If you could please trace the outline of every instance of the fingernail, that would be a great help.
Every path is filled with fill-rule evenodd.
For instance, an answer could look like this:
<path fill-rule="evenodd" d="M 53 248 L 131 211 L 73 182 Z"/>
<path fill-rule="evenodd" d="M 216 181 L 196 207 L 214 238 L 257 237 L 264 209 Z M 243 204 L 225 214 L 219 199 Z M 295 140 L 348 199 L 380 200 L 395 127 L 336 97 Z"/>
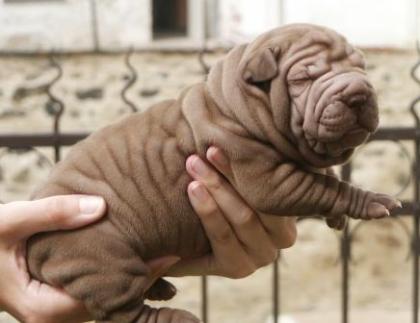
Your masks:
<path fill-rule="evenodd" d="M 229 165 L 228 161 L 224 154 L 218 148 L 211 146 L 207 151 L 207 159 L 220 166 L 225 167 Z"/>
<path fill-rule="evenodd" d="M 80 214 L 83 215 L 88 215 L 96 213 L 98 209 L 102 207 L 104 202 L 102 198 L 94 196 L 89 196 L 91 197 L 84 197 L 80 198 L 79 203 Z"/>
<path fill-rule="evenodd" d="M 208 197 L 208 193 L 207 192 L 201 184 L 197 183 L 197 185 L 194 185 L 192 188 L 192 192 L 195 197 L 201 202 L 205 202 L 206 201 Z"/>
<path fill-rule="evenodd" d="M 202 176 L 206 174 L 208 170 L 207 167 L 203 161 L 198 157 L 197 157 L 192 160 L 192 170 L 197 174 Z"/>

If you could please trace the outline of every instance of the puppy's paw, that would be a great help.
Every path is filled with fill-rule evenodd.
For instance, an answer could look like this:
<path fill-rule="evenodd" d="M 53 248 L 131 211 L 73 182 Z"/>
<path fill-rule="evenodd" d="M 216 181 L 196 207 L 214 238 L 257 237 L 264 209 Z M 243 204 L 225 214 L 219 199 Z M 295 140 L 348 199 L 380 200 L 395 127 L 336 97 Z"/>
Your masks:
<path fill-rule="evenodd" d="M 156 301 L 169 300 L 175 296 L 177 291 L 174 285 L 164 279 L 160 278 L 150 287 L 150 288 L 145 294 L 145 298 Z"/>
<path fill-rule="evenodd" d="M 345 215 L 340 215 L 338 216 L 326 218 L 326 222 L 328 226 L 329 227 L 336 230 L 343 230 L 345 227 L 347 223 L 347 216 Z"/>
<path fill-rule="evenodd" d="M 367 198 L 365 203 L 365 207 L 360 217 L 362 219 L 377 219 L 386 217 L 390 215 L 390 213 L 393 209 L 402 207 L 401 202 L 394 198 L 385 194 L 372 193 L 370 192 Z"/>

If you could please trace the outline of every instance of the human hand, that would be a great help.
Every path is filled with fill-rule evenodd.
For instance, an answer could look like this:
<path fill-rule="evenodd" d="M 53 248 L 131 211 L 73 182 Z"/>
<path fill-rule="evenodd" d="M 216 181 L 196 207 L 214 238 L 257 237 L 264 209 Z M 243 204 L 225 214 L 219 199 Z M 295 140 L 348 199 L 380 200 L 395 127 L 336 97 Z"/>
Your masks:
<path fill-rule="evenodd" d="M 212 253 L 200 258 L 189 260 L 182 260 L 169 269 L 168 275 L 173 276 L 200 275 L 218 275 L 233 278 L 241 278 L 252 274 L 255 270 L 272 262 L 277 258 L 278 249 L 286 248 L 293 245 L 297 237 L 295 217 L 286 217 L 263 215 L 259 215 L 253 210 L 246 203 L 222 175 L 228 176 L 231 172 L 229 160 L 225 157 L 221 150 L 215 147 L 209 147 L 206 156 L 208 160 L 221 174 L 203 161 L 196 155 L 191 156 L 187 159 L 186 166 L 187 170 L 194 180 L 188 185 L 188 194 L 192 205 L 201 221 L 212 246 Z"/>
<path fill-rule="evenodd" d="M 28 272 L 25 256 L 26 252 L 26 240 L 32 235 L 39 232 L 73 229 L 87 225 L 97 220 L 105 214 L 106 205 L 102 198 L 77 195 L 68 195 L 64 196 L 56 196 L 34 201 L 20 201 L 0 205 L 0 308 L 8 312 L 20 321 L 33 323 L 82 322 L 91 319 L 83 304 L 77 301 L 68 295 L 62 290 L 37 281 L 31 278 Z M 166 257 L 149 263 L 150 273 L 149 278 L 151 286 L 156 279 L 163 275 L 170 266 L 179 259 L 175 257 Z"/>
<path fill-rule="evenodd" d="M 72 229 L 86 225 L 99 219 L 105 212 L 105 204 L 102 198 L 76 195 L 70 196 L 56 196 L 34 201 L 21 201 L 0 205 L 0 262 L 2 266 L 0 270 L 0 307 L 21 321 L 28 322 L 59 322 L 81 321 L 87 314 L 84 307 L 61 290 L 49 286 L 32 279 L 28 273 L 25 255 L 26 251 L 26 240 L 32 235 L 39 232 L 68 229 Z"/>

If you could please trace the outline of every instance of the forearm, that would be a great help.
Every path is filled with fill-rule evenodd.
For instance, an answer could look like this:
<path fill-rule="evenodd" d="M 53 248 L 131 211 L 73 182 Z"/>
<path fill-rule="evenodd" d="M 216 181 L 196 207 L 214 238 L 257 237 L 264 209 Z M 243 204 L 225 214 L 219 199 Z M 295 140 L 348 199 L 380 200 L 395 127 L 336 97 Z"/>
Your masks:
<path fill-rule="evenodd" d="M 277 166 L 273 171 L 258 174 L 252 178 L 252 183 L 248 178 L 243 178 L 238 181 L 238 189 L 242 189 L 244 195 L 255 209 L 261 212 L 269 214 L 284 215 L 294 214 L 299 215 L 310 215 L 318 213 L 328 216 L 337 216 L 346 214 L 354 218 L 374 218 L 389 215 L 389 210 L 399 205 L 397 201 L 393 198 L 360 189 L 348 183 L 331 176 L 304 171 L 296 165 L 284 163 Z"/>
<path fill-rule="evenodd" d="M 327 214 L 341 212 L 346 212 L 349 207 L 349 197 L 353 189 L 348 183 L 342 182 L 333 177 L 312 173 L 306 173 L 293 164 L 282 164 L 271 174 L 268 173 L 265 179 L 262 175 L 256 184 L 254 184 L 255 190 L 253 203 L 255 203 L 254 207 L 258 210 L 265 213 L 279 215 L 293 214 L 300 215 L 307 215 L 316 213 Z"/>

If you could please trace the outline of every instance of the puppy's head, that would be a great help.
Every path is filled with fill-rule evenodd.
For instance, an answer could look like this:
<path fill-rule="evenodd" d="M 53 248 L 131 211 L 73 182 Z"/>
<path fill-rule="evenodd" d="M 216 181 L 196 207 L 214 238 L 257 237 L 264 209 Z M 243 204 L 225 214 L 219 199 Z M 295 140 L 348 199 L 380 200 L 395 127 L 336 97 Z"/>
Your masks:
<path fill-rule="evenodd" d="M 250 44 L 244 57 L 251 57 L 240 65 L 241 78 L 245 85 L 269 104 L 276 126 L 280 129 L 286 129 L 292 133 L 292 138 L 304 159 L 312 165 L 318 167 L 324 167 L 343 162 L 349 158 L 355 147 L 363 143 L 378 126 L 378 111 L 375 93 L 364 72 L 364 60 L 362 54 L 348 43 L 343 37 L 331 30 L 315 25 L 291 25 L 271 31 Z"/>

